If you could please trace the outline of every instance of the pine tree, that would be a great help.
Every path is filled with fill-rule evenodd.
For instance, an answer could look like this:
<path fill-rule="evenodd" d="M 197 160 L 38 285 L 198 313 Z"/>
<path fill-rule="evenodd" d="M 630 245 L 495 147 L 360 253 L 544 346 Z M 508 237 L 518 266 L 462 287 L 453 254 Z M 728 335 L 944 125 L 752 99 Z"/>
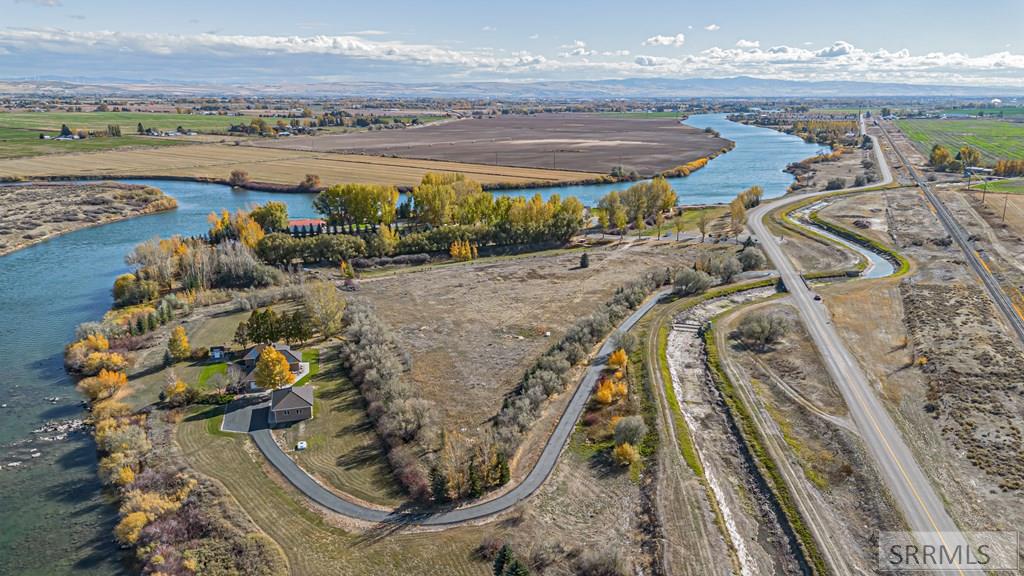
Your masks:
<path fill-rule="evenodd" d="M 147 330 L 150 331 L 155 330 L 158 326 L 158 321 L 156 313 L 151 313 L 146 316 Z"/>
<path fill-rule="evenodd" d="M 433 498 L 436 503 L 445 503 L 449 501 L 447 479 L 441 470 L 436 466 L 430 470 L 430 481 Z"/>
<path fill-rule="evenodd" d="M 530 573 L 527 567 L 517 558 L 513 558 L 506 568 L 503 574 L 505 576 L 529 576 Z"/>
<path fill-rule="evenodd" d="M 504 576 L 506 566 L 510 565 L 514 558 L 511 548 L 505 543 L 499 550 L 495 558 L 493 566 L 493 576 Z"/>
<path fill-rule="evenodd" d="M 478 469 L 475 454 L 470 460 L 468 470 L 468 484 L 469 496 L 473 498 L 477 498 L 481 496 L 483 492 L 483 488 L 482 483 Z"/>
<path fill-rule="evenodd" d="M 147 328 L 146 324 L 142 315 L 136 316 L 135 329 L 135 334 L 141 335 L 145 333 Z"/>
<path fill-rule="evenodd" d="M 499 470 L 499 485 L 506 485 L 510 480 L 510 469 L 508 459 L 503 453 L 499 453 L 497 463 Z"/>

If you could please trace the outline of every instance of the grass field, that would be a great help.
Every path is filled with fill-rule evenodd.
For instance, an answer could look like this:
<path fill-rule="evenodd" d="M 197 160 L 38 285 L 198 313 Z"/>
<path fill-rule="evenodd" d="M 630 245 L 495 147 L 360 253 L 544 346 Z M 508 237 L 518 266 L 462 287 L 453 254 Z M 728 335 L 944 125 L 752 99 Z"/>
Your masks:
<path fill-rule="evenodd" d="M 618 118 L 636 119 L 641 118 L 674 118 L 681 117 L 683 113 L 676 111 L 656 111 L 650 112 L 636 111 L 634 112 L 601 112 L 600 114 L 607 117 Z"/>
<path fill-rule="evenodd" d="M 324 348 L 322 370 L 311 376 L 309 383 L 315 387 L 314 418 L 283 431 L 284 445 L 294 447 L 299 440 L 306 440 L 309 447 L 304 451 L 291 454 L 300 465 L 327 485 L 367 502 L 390 506 L 397 505 L 403 501 L 403 494 L 393 478 L 382 447 L 367 415 L 360 393 L 342 374 L 336 347 Z M 303 356 L 303 360 L 311 360 L 308 350 Z"/>
<path fill-rule="evenodd" d="M 247 171 L 253 181 L 290 185 L 299 183 L 306 174 L 318 174 L 325 185 L 349 182 L 413 185 L 419 182 L 425 172 L 460 172 L 484 184 L 504 183 L 523 184 L 534 182 L 552 183 L 590 179 L 598 175 L 584 172 L 495 166 L 428 160 L 414 160 L 357 155 L 351 155 L 216 144 L 198 144 L 159 149 L 142 149 L 81 154 L 0 160 L 0 177 L 91 176 L 127 177 L 140 176 L 168 176 L 216 178 L 227 179 L 234 169 Z"/>
<path fill-rule="evenodd" d="M 1024 178 L 1015 178 L 1013 179 L 1001 180 L 988 182 L 987 185 L 979 184 L 972 185 L 972 189 L 980 190 L 984 189 L 990 192 L 1017 194 L 1024 194 Z"/>
<path fill-rule="evenodd" d="M 1018 119 L 1024 117 L 1024 106 L 1008 106 L 1010 107 L 990 108 L 948 108 L 940 111 L 941 114 L 954 115 L 964 115 L 977 116 L 983 113 L 983 117 L 1010 118 Z"/>
<path fill-rule="evenodd" d="M 160 147 L 180 144 L 183 142 L 173 140 L 130 135 L 118 138 L 90 138 L 82 140 L 62 141 L 40 139 L 38 131 L 14 128 L 0 127 L 0 159 L 51 154 L 98 151 L 129 147 L 148 146 Z M 50 135 L 57 135 L 56 131 Z"/>
<path fill-rule="evenodd" d="M 125 136 L 135 133 L 139 122 L 145 127 L 161 130 L 173 130 L 180 126 L 188 130 L 210 133 L 226 133 L 230 125 L 242 123 L 249 124 L 254 117 L 180 114 L 141 112 L 16 112 L 12 113 L 0 113 L 0 127 L 48 131 L 59 131 L 64 123 L 72 130 L 105 130 L 108 125 L 119 125 Z M 270 125 L 275 125 L 278 119 L 288 122 L 288 118 L 269 117 L 263 119 Z"/>
<path fill-rule="evenodd" d="M 1024 159 L 1024 125 L 996 120 L 978 119 L 953 120 L 925 119 L 906 119 L 897 121 L 897 125 L 926 157 L 934 144 L 941 144 L 953 150 L 958 149 L 965 144 L 979 149 L 985 161 L 990 164 L 1000 159 Z"/>

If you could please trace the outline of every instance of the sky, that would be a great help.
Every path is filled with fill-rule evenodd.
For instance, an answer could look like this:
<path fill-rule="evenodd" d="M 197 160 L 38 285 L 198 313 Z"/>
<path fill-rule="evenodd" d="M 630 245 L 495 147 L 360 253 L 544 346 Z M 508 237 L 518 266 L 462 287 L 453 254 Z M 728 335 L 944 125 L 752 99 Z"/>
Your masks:
<path fill-rule="evenodd" d="M 407 82 L 526 81 L 749 76 L 797 80 L 831 80 L 1024 87 L 1024 0 L 978 0 L 968 3 L 939 0 L 861 0 L 857 2 L 799 1 L 529 0 L 501 3 L 461 0 L 314 1 L 220 0 L 157 2 L 145 0 L 0 0 L 0 78 L 52 78 L 91 80 L 236 82 L 240 83 L 380 81 Z"/>

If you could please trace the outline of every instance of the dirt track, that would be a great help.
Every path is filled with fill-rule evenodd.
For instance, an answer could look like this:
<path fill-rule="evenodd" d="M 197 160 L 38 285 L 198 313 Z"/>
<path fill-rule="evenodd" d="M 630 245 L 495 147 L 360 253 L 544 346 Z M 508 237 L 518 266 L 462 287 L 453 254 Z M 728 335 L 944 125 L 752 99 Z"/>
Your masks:
<path fill-rule="evenodd" d="M 728 145 L 729 141 L 681 124 L 674 118 L 624 118 L 590 114 L 539 114 L 530 116 L 514 115 L 442 123 L 404 131 L 398 130 L 310 137 L 299 137 L 258 144 L 262 146 L 299 150 L 334 151 L 356 154 L 381 155 L 484 164 L 607 173 L 618 165 L 630 167 L 646 176 L 716 152 Z"/>

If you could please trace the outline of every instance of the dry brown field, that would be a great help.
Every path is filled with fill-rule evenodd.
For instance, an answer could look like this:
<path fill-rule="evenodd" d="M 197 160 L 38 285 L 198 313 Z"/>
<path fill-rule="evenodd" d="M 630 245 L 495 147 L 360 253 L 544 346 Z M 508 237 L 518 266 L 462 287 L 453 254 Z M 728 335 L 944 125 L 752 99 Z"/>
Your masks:
<path fill-rule="evenodd" d="M 143 149 L 35 157 L 0 161 L 0 178 L 69 176 L 74 177 L 128 177 L 161 176 L 227 179 L 233 170 L 245 170 L 253 181 L 285 185 L 298 184 L 307 173 L 319 175 L 324 185 L 353 182 L 390 184 L 402 186 L 416 185 L 426 172 L 460 172 L 484 184 L 506 184 L 521 185 L 529 183 L 551 184 L 592 179 L 599 175 L 585 172 L 493 166 L 473 164 L 365 156 L 216 144 L 197 144 L 161 149 Z"/>
<path fill-rule="evenodd" d="M 721 150 L 730 141 L 681 124 L 674 118 L 622 118 L 605 114 L 561 114 L 512 115 L 438 123 L 411 130 L 391 130 L 363 133 L 293 138 L 259 143 L 261 147 L 303 150 L 328 150 L 347 153 L 476 163 L 480 164 L 609 173 L 615 166 L 621 165 L 636 169 L 641 175 L 649 176 Z"/>

